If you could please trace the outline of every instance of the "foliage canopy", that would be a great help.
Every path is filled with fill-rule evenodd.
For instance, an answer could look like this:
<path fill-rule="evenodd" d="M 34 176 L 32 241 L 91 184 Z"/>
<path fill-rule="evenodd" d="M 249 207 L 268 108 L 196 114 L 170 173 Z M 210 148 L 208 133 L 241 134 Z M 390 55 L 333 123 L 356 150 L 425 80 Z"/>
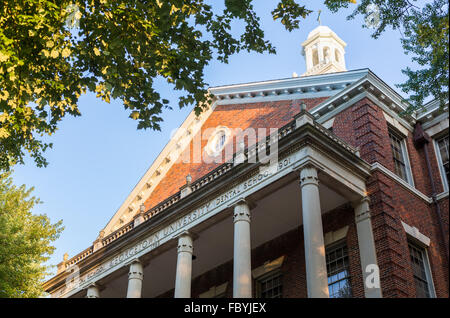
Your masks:
<path fill-rule="evenodd" d="M 210 97 L 207 92 L 208 86 L 204 79 L 204 69 L 213 58 L 226 63 L 230 56 L 243 50 L 247 51 L 275 53 L 275 49 L 265 37 L 251 0 L 224 0 L 224 9 L 219 9 L 200 0 L 60 0 L 5 0 L 0 3 L 0 169 L 7 170 L 16 163 L 23 163 L 25 152 L 29 152 L 38 166 L 46 166 L 47 162 L 42 153 L 52 144 L 42 141 L 43 135 L 52 135 L 65 115 L 79 116 L 78 97 L 89 90 L 102 100 L 120 99 L 139 129 L 160 129 L 161 112 L 170 102 L 155 89 L 155 80 L 162 78 L 182 93 L 178 101 L 179 108 L 192 104 L 198 114 Z M 380 9 L 380 23 L 372 36 L 377 37 L 388 27 L 405 29 L 404 47 L 406 52 L 415 54 L 414 60 L 424 68 L 418 71 L 404 70 L 410 79 L 399 87 L 412 94 L 411 99 L 416 109 L 429 94 L 442 100 L 449 95 L 443 86 L 448 80 L 448 48 L 445 44 L 448 39 L 448 7 L 443 0 L 435 0 L 425 8 L 419 9 L 407 0 L 362 0 L 349 18 L 359 15 L 367 16 L 367 6 L 375 3 Z M 273 19 L 279 20 L 289 32 L 299 27 L 301 20 L 313 12 L 295 0 L 279 0 L 272 12 Z M 334 12 L 357 2 L 354 0 L 324 0 L 324 5 Z M 235 19 L 244 23 L 243 33 L 238 36 L 232 34 L 230 25 Z"/>
<path fill-rule="evenodd" d="M 57 239 L 63 229 L 60 221 L 52 225 L 47 215 L 33 215 L 31 211 L 35 205 L 40 203 L 39 199 L 30 196 L 34 188 L 26 189 L 24 185 L 18 187 L 14 186 L 10 177 L 10 173 L 2 173 L 0 177 L 0 298 L 8 297 L 15 298 L 38 297 L 43 295 L 42 281 L 46 276 L 48 267 L 42 264 L 47 261 L 55 248 L 50 244 Z"/>

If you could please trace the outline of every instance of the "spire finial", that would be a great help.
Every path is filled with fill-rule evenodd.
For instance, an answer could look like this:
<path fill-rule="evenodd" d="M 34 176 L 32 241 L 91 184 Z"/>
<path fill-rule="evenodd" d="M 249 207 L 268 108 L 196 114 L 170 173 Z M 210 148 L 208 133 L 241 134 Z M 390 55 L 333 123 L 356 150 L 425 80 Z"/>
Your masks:
<path fill-rule="evenodd" d="M 318 10 L 318 15 L 317 20 L 319 23 L 320 26 L 321 24 L 321 19 L 320 18 L 321 10 Z"/>

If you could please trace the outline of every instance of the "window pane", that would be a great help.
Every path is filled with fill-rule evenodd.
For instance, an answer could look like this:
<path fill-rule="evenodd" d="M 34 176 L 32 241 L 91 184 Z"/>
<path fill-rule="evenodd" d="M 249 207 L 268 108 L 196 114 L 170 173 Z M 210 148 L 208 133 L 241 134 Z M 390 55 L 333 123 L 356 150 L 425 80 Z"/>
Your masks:
<path fill-rule="evenodd" d="M 328 285 L 330 298 L 347 298 L 352 297 L 352 294 L 350 284 L 350 278 L 348 268 L 348 258 L 347 247 L 344 243 L 330 248 L 328 248 L 326 252 L 326 257 L 328 277 Z"/>
<path fill-rule="evenodd" d="M 260 279 L 256 282 L 259 284 L 260 289 L 260 293 L 259 297 L 264 298 L 281 298 L 282 296 L 282 286 L 281 273 L 275 273 L 271 275 L 262 279 Z"/>
<path fill-rule="evenodd" d="M 391 132 L 389 132 L 389 135 L 391 143 L 391 147 L 393 156 L 395 173 L 404 180 L 408 182 L 407 177 L 405 162 L 405 155 L 403 149 L 402 142 L 404 141 Z"/>
<path fill-rule="evenodd" d="M 447 186 L 449 185 L 449 136 L 445 136 L 437 141 L 439 152 L 444 173 L 446 178 Z"/>
<path fill-rule="evenodd" d="M 426 263 L 424 253 L 425 253 L 424 249 L 413 244 L 409 243 L 410 256 L 412 269 L 413 269 L 413 276 L 415 281 L 416 291 L 416 298 L 431 298 L 428 279 L 426 273 L 426 267 L 425 269 Z"/>

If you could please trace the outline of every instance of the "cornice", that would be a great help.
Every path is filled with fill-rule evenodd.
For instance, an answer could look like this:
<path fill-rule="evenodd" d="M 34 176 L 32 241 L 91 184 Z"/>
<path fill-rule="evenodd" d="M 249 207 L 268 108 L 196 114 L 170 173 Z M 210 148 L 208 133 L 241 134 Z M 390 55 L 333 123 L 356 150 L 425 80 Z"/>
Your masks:
<path fill-rule="evenodd" d="M 276 96 L 285 98 L 281 99 L 293 99 L 293 95 L 299 98 L 306 98 L 301 95 L 308 94 L 308 98 L 313 98 L 322 92 L 334 92 L 326 96 L 332 96 L 337 92 L 345 88 L 368 73 L 368 69 L 357 70 L 344 72 L 334 73 L 303 77 L 296 77 L 284 79 L 233 85 L 213 87 L 209 91 L 216 96 L 219 101 L 226 101 L 225 103 L 237 100 L 241 103 L 254 102 L 254 98 L 267 98 L 269 100 Z"/>
<path fill-rule="evenodd" d="M 431 204 L 433 199 L 429 197 L 399 177 L 380 163 L 377 162 L 372 164 L 371 169 L 373 171 L 380 171 L 384 174 L 392 179 L 399 184 L 404 188 L 421 199 L 425 201 L 426 203 Z"/>
<path fill-rule="evenodd" d="M 422 106 L 424 107 L 418 111 L 416 115 L 417 119 L 417 120 L 421 121 L 424 125 L 433 120 L 434 118 L 446 113 L 448 118 L 448 100 L 444 109 L 441 109 L 439 100 L 435 99 Z"/>

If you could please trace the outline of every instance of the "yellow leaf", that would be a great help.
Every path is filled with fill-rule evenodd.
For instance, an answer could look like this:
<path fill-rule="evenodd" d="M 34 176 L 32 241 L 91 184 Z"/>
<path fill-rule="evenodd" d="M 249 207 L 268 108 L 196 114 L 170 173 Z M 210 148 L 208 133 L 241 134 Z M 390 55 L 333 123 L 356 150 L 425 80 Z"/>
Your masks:
<path fill-rule="evenodd" d="M 137 111 L 133 111 L 130 115 L 131 118 L 135 120 L 137 120 L 139 117 L 139 112 Z"/>
<path fill-rule="evenodd" d="M 59 56 L 59 52 L 56 50 L 52 50 L 50 55 L 51 55 L 52 58 L 57 58 Z"/>
<path fill-rule="evenodd" d="M 62 53 L 62 55 L 64 58 L 69 56 L 71 52 L 71 51 L 70 49 L 66 47 L 66 48 L 63 49 L 61 55 Z"/>
<path fill-rule="evenodd" d="M 48 48 L 52 48 L 54 46 L 54 42 L 50 40 L 51 41 L 47 41 L 46 44 L 46 45 Z"/>
<path fill-rule="evenodd" d="M 9 95 L 8 91 L 4 90 L 5 91 L 0 92 L 0 100 L 7 100 L 9 96 Z"/>
<path fill-rule="evenodd" d="M 0 138 L 6 138 L 10 135 L 8 131 L 4 128 L 0 128 Z"/>
<path fill-rule="evenodd" d="M 100 54 L 100 50 L 99 52 L 98 48 L 94 48 L 94 54 L 97 56 L 101 55 Z"/>
<path fill-rule="evenodd" d="M 5 54 L 2 52 L 0 52 L 0 62 L 3 62 L 9 59 L 9 55 Z"/>
<path fill-rule="evenodd" d="M 9 116 L 7 113 L 3 113 L 1 114 L 0 115 L 0 123 L 5 122 L 6 120 Z"/>

